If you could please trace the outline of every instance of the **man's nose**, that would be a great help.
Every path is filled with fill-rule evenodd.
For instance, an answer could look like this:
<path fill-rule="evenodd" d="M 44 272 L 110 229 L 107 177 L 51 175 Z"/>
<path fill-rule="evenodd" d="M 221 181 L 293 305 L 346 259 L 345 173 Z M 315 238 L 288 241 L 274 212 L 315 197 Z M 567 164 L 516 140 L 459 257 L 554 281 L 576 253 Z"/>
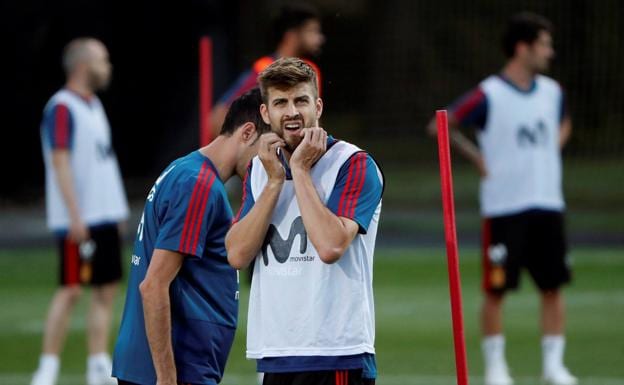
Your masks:
<path fill-rule="evenodd" d="M 298 112 L 296 108 L 295 103 L 291 102 L 289 102 L 287 106 L 287 108 L 286 113 L 291 117 L 298 115 Z"/>

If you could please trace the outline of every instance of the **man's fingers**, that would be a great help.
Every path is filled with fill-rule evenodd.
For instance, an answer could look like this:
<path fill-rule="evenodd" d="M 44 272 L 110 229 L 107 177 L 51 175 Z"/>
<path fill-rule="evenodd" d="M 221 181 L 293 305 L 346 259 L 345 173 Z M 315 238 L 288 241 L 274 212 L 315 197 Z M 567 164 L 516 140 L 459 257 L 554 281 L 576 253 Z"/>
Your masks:
<path fill-rule="evenodd" d="M 276 153 L 277 149 L 285 147 L 285 143 L 283 141 L 279 141 L 279 142 L 272 143 L 270 146 L 270 152 L 275 153 Z"/>

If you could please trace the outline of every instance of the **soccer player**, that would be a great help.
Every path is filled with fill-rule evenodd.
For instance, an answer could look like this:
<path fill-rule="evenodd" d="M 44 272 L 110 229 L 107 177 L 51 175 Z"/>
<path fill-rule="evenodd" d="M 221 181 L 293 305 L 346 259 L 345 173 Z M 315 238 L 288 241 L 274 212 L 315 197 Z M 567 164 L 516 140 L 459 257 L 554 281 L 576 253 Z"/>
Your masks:
<path fill-rule="evenodd" d="M 228 265 L 225 252 L 224 237 L 232 221 L 232 214 L 223 183 L 234 174 L 244 175 L 248 163 L 256 153 L 258 136 L 270 128 L 261 119 L 259 109 L 261 102 L 259 90 L 255 89 L 235 100 L 227 115 L 220 135 L 211 144 L 174 161 L 164 170 L 150 190 L 136 235 L 124 312 L 113 360 L 113 376 L 118 378 L 120 384 L 162 385 L 187 384 L 217 384 L 222 379 L 225 363 L 234 338 L 238 309 L 238 273 Z"/>
<path fill-rule="evenodd" d="M 245 178 L 243 204 L 226 239 L 228 260 L 233 267 L 241 270 L 255 260 L 249 306 L 247 342 L 247 358 L 256 359 L 258 372 L 265 372 L 264 384 L 374 384 L 376 376 L 374 341 L 374 312 L 372 282 L 373 254 L 381 206 L 383 179 L 380 169 L 370 155 L 352 144 L 332 138 L 318 125 L 324 104 L 318 96 L 316 74 L 311 66 L 297 58 L 283 58 L 274 62 L 261 73 L 258 79 L 263 97 L 261 111 L 264 121 L 270 124 L 272 133 L 261 136 L 258 154 L 250 165 Z"/>
<path fill-rule="evenodd" d="M 257 77 L 265 68 L 278 58 L 283 57 L 298 57 L 303 59 L 315 69 L 320 90 L 321 79 L 320 70 L 310 59 L 318 56 L 325 39 L 321 29 L 321 20 L 318 11 L 308 4 L 300 3 L 290 3 L 281 7 L 272 24 L 273 26 L 272 37 L 276 48 L 274 53 L 262 57 L 255 61 L 251 68 L 241 74 L 214 106 L 211 116 L 211 131 L 216 134 L 222 123 L 228 107 L 233 100 L 250 89 L 257 86 Z"/>
<path fill-rule="evenodd" d="M 67 79 L 64 88 L 55 93 L 45 107 L 41 130 L 43 154 L 46 171 L 46 199 L 48 227 L 54 232 L 58 244 L 60 268 L 60 286 L 53 297 L 47 317 L 39 366 L 32 379 L 31 385 L 52 385 L 56 383 L 60 367 L 59 356 L 63 346 L 71 313 L 81 294 L 81 285 L 91 286 L 91 298 L 87 321 L 88 356 L 86 381 L 88 385 L 115 384 L 110 375 L 111 364 L 107 346 L 113 301 L 118 281 L 122 277 L 119 226 L 128 216 L 128 206 L 116 158 L 112 146 L 110 129 L 103 106 L 95 93 L 107 87 L 111 76 L 111 66 L 106 48 L 100 41 L 90 38 L 80 38 L 69 42 L 64 51 L 63 64 Z"/>
<path fill-rule="evenodd" d="M 521 269 L 526 268 L 540 291 L 542 316 L 541 323 L 542 334 L 543 378 L 547 383 L 558 385 L 575 385 L 577 380 L 564 365 L 564 303 L 560 287 L 571 280 L 571 271 L 566 257 L 567 249 L 564 231 L 564 205 L 561 182 L 561 150 L 571 134 L 571 119 L 564 107 L 564 95 L 559 84 L 551 78 L 539 74 L 547 70 L 554 55 L 551 23 L 537 14 L 521 13 L 511 18 L 503 39 L 503 48 L 508 60 L 500 73 L 490 76 L 450 107 L 449 121 L 452 141 L 456 148 L 476 166 L 481 174 L 480 199 L 481 213 L 484 219 L 483 234 L 483 276 L 484 302 L 481 315 L 482 330 L 484 335 L 482 343 L 485 365 L 485 384 L 490 385 L 512 385 L 504 353 L 505 341 L 503 333 L 502 309 L 505 292 L 518 288 Z M 472 126 L 477 128 L 478 148 L 458 131 L 456 126 Z M 435 135 L 435 118 L 429 125 L 429 132 Z"/>

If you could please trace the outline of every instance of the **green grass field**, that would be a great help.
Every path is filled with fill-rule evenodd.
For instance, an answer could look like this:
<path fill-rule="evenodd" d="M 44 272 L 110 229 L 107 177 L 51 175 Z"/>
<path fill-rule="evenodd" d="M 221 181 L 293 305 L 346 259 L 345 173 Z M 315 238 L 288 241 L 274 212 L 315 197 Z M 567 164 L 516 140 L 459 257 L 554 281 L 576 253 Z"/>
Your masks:
<path fill-rule="evenodd" d="M 382 249 L 377 252 L 375 266 L 375 293 L 377 317 L 377 351 L 379 374 L 378 385 L 438 384 L 454 384 L 454 364 L 445 258 L 443 249 Z M 568 310 L 568 346 L 566 360 L 573 372 L 580 377 L 583 385 L 624 385 L 624 249 L 575 249 L 572 254 L 575 266 L 575 282 L 565 291 Z M 56 281 L 56 257 L 52 249 L 0 250 L 0 303 L 2 312 L 0 322 L 0 385 L 26 385 L 38 359 L 43 321 Z M 509 363 L 518 385 L 539 384 L 540 362 L 537 297 L 531 282 L 525 278 L 522 290 L 510 296 L 505 310 Z M 476 250 L 460 249 L 467 348 L 471 383 L 480 385 L 482 372 L 477 316 L 480 301 L 479 282 L 479 261 Z M 86 302 L 83 298 L 75 312 L 62 360 L 62 376 L 60 385 L 84 384 L 85 342 L 84 335 Z M 231 385 L 254 384 L 254 364 L 244 359 L 244 338 L 248 286 L 243 284 L 240 310 L 241 322 L 223 383 Z M 116 302 L 115 329 L 119 322 L 123 301 L 123 293 Z M 110 341 L 113 345 L 116 328 Z"/>

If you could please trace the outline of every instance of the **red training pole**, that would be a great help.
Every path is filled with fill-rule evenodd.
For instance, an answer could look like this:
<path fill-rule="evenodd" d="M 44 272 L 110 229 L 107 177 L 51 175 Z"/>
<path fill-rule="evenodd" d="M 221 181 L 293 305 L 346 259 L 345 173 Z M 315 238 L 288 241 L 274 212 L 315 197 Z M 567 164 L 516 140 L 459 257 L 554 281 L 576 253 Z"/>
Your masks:
<path fill-rule="evenodd" d="M 457 380 L 457 385 L 468 385 L 468 378 L 467 363 L 463 322 L 461 288 L 458 254 L 458 248 L 455 219 L 452 176 L 447 111 L 439 109 L 436 114 L 439 156 L 445 233 L 447 256 L 453 331 Z"/>
<path fill-rule="evenodd" d="M 199 130 L 200 146 L 204 146 L 210 143 L 213 138 L 211 133 L 210 120 L 212 101 L 212 42 L 211 38 L 207 36 L 200 37 L 199 52 Z"/>

